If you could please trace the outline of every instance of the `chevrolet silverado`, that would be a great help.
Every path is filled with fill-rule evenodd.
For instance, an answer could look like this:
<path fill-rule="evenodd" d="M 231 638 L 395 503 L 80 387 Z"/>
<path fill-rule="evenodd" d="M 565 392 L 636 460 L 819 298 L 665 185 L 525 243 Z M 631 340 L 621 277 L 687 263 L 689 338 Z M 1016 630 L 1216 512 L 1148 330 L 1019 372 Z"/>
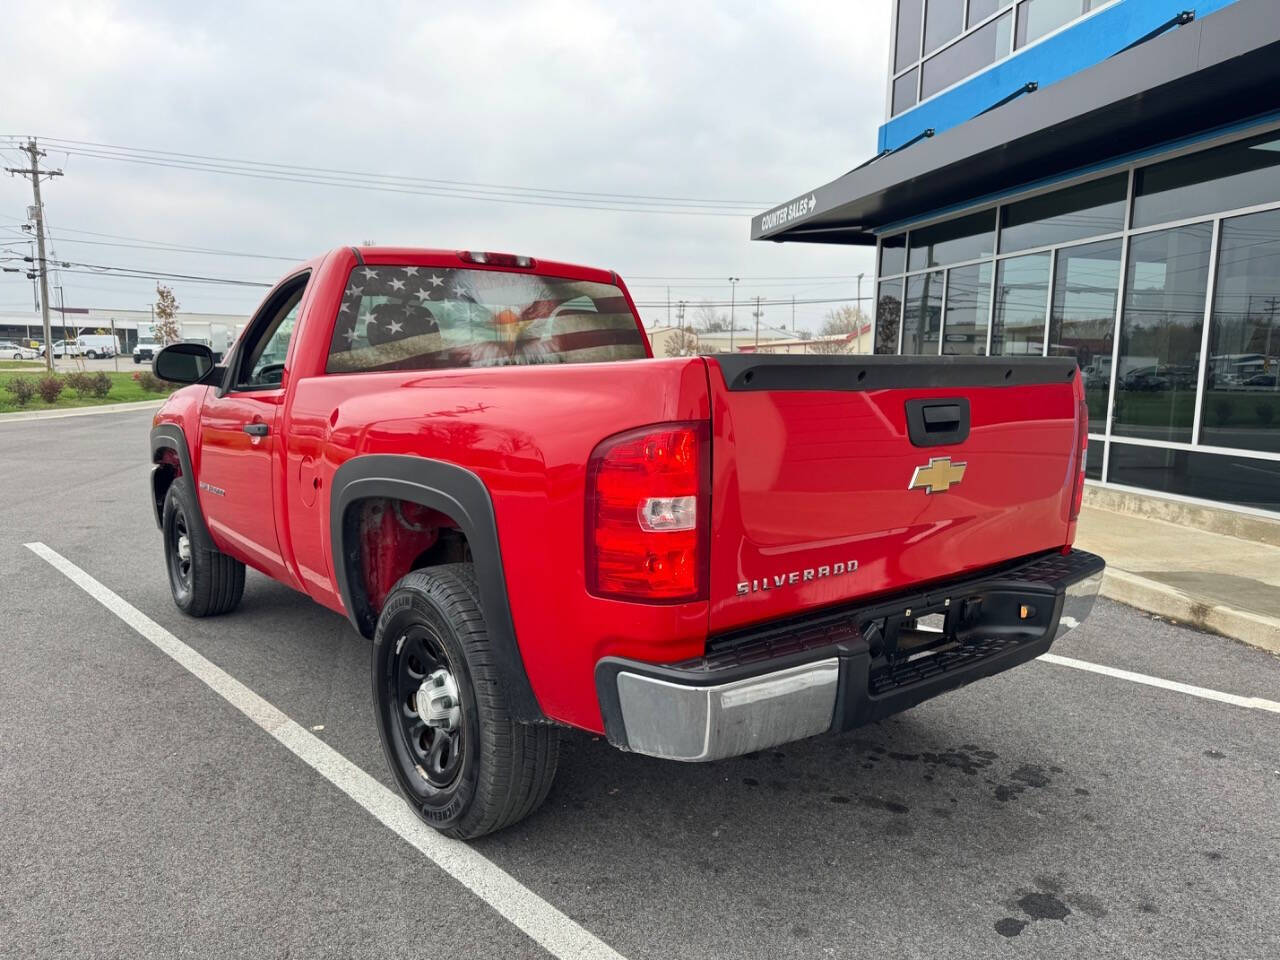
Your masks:
<path fill-rule="evenodd" d="M 631 297 L 616 273 L 509 254 L 370 247 L 336 249 L 289 274 L 269 293 L 223 362 L 201 343 L 176 343 L 155 356 L 156 374 L 182 384 L 157 413 L 151 433 L 151 495 L 175 604 L 193 617 L 228 613 L 240 602 L 248 565 L 343 615 L 371 643 L 373 710 L 392 775 L 417 814 L 451 837 L 476 837 L 519 821 L 544 801 L 554 777 L 561 726 L 601 733 L 617 748 L 675 760 L 710 761 L 865 724 L 1036 657 L 1091 612 L 1103 560 L 1072 548 L 1084 481 L 1087 425 L 1081 378 L 1074 359 L 768 355 L 753 353 L 655 359 Z"/>

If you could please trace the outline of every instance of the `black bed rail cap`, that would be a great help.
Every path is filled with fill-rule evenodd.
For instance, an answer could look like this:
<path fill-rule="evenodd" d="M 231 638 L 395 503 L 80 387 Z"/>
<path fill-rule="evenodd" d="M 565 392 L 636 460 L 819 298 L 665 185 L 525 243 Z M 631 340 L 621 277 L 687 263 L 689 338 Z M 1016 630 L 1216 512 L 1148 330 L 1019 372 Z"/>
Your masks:
<path fill-rule="evenodd" d="M 1074 357 L 993 357 L 850 355 L 794 355 L 716 354 L 709 357 L 720 369 L 729 391 L 781 390 L 862 391 L 907 388 L 934 389 L 1019 386 L 1071 382 L 1079 366 Z"/>

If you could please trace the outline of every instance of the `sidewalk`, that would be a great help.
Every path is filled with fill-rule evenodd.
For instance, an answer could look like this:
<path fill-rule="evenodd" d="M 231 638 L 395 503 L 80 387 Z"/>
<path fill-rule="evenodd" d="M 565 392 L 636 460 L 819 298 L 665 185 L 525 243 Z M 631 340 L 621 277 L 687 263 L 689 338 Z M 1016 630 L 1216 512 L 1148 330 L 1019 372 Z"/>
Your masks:
<path fill-rule="evenodd" d="M 23 411 L 0 414 L 0 424 L 11 422 L 18 422 L 123 412 L 160 407 L 166 398 L 160 397 L 152 400 L 78 407 L 57 408 L 32 411 Z"/>
<path fill-rule="evenodd" d="M 1215 632 L 1280 654 L 1280 546 L 1214 533 L 1175 523 L 1086 505 L 1082 510 L 1075 545 L 1104 557 L 1108 564 L 1101 594 L 1151 613 Z"/>

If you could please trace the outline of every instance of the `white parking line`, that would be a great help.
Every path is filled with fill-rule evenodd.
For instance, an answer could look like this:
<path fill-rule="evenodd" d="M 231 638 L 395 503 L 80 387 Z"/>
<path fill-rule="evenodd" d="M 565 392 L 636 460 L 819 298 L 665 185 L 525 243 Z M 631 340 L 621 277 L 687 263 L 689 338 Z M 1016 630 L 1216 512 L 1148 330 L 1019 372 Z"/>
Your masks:
<path fill-rule="evenodd" d="M 390 829 L 548 951 L 562 960 L 625 960 L 616 951 L 463 842 L 447 839 L 421 822 L 400 797 L 243 684 L 219 668 L 70 561 L 41 542 L 24 545 L 63 574 L 147 640 L 205 684 Z"/>
<path fill-rule="evenodd" d="M 1047 653 L 1042 655 L 1038 659 L 1054 664 L 1104 675 L 1137 683 L 1169 690 L 1201 698 L 1274 713 L 1280 713 L 1280 702 L 1254 697 L 1247 697 L 1178 682 L 1062 656 Z"/>

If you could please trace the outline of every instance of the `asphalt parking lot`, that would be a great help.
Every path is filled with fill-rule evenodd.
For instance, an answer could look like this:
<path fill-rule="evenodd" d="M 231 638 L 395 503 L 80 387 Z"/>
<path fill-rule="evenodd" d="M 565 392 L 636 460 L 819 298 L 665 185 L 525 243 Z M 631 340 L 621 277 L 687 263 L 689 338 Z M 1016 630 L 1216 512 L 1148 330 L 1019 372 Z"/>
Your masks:
<path fill-rule="evenodd" d="M 628 960 L 665 957 L 1277 957 L 1280 944 L 1280 714 L 1045 662 L 1033 662 L 844 737 L 814 740 L 715 765 L 686 766 L 622 754 L 586 734 L 565 736 L 559 777 L 545 807 L 515 828 L 471 845 L 567 924 L 575 923 Z M 171 603 L 146 492 L 149 411 L 0 424 L 0 656 L 0 956 L 240 956 L 532 957 L 554 955 L 306 763 L 24 544 L 42 542 L 387 787 L 389 783 L 370 710 L 367 646 L 343 619 L 253 572 L 240 610 L 224 619 L 188 620 Z M 1245 697 L 1280 700 L 1280 660 L 1101 600 L 1092 619 L 1055 648 L 1055 654 Z"/>

